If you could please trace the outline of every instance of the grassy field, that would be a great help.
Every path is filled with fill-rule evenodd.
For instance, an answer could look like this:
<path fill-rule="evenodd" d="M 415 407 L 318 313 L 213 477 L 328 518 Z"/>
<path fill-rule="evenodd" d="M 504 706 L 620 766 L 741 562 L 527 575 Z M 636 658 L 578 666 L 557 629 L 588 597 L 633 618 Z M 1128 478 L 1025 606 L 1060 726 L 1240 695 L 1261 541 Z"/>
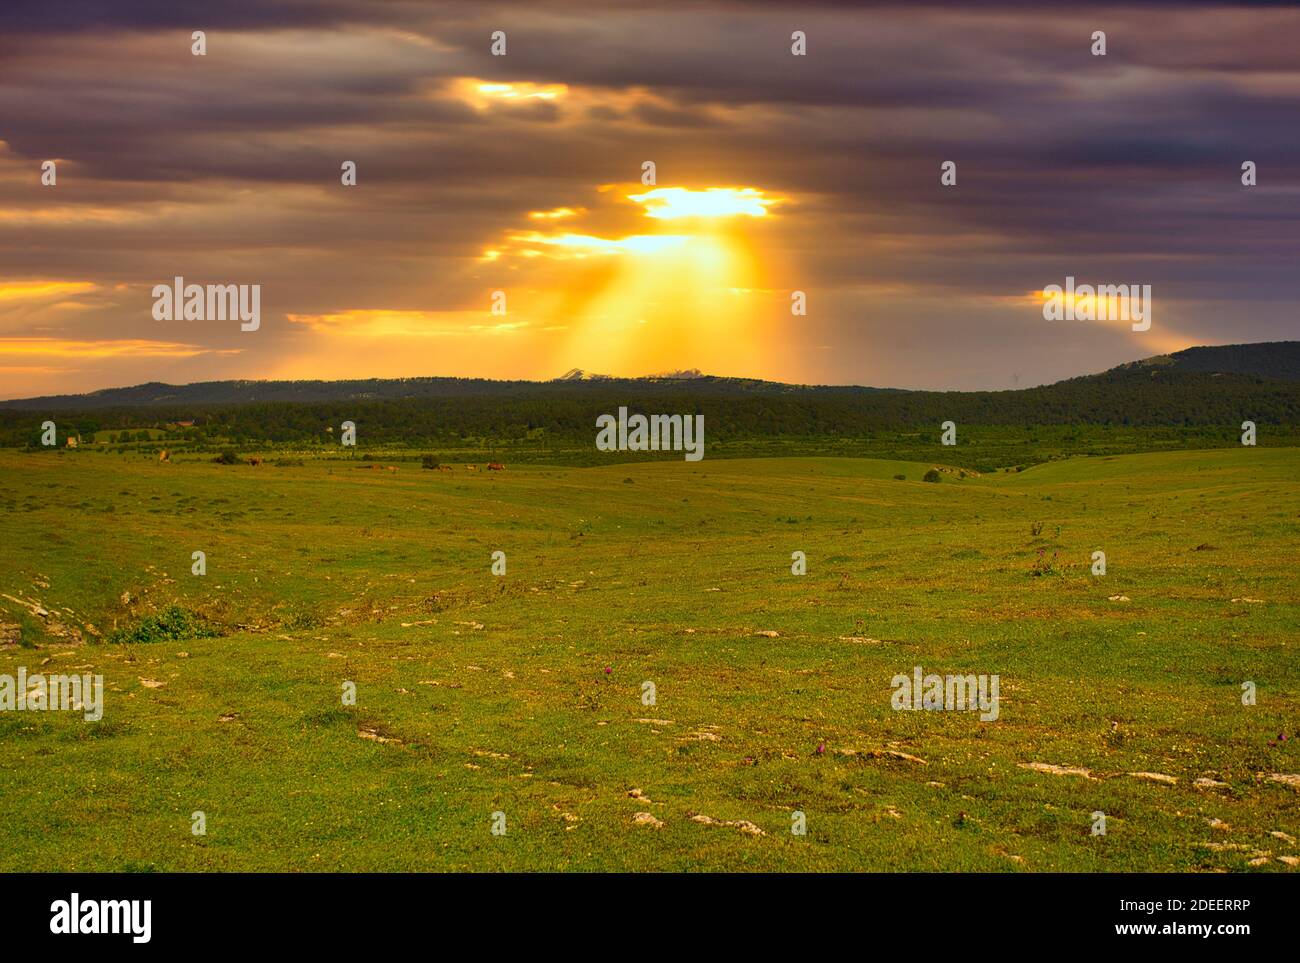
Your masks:
<path fill-rule="evenodd" d="M 252 467 L 86 453 L 0 454 L 0 623 L 0 672 L 102 672 L 106 689 L 101 722 L 70 712 L 0 712 L 0 870 L 1161 870 L 1296 871 L 1300 862 L 1300 449 L 1241 449 L 1066 459 L 1019 472 L 921 482 L 930 464 L 839 458 L 662 462 L 580 469 L 512 465 L 503 473 L 369 469 L 341 462 Z M 996 722 L 969 712 L 893 711 L 891 679 L 919 665 L 928 673 L 998 674 L 1002 701 Z M 222 635 L 134 642 L 108 640 L 173 604 L 204 617 Z M 206 576 L 191 575 L 191 552 L 206 552 Z M 1107 553 L 1107 575 L 1089 573 L 1095 550 Z M 791 574 L 792 552 L 807 553 L 807 575 Z M 806 813 L 807 835 L 791 834 L 792 812 Z M 343 683 L 356 683 L 356 707 L 341 705 Z M 1242 705 L 1244 681 L 1257 685 L 1257 705 Z M 206 814 L 206 836 L 191 834 L 193 812 Z M 506 575 L 491 573 L 494 551 L 506 553 Z M 644 681 L 655 683 L 657 705 L 642 704 Z M 1106 835 L 1092 835 L 1095 811 L 1106 813 Z M 492 835 L 493 812 L 505 813 L 506 834 Z"/>

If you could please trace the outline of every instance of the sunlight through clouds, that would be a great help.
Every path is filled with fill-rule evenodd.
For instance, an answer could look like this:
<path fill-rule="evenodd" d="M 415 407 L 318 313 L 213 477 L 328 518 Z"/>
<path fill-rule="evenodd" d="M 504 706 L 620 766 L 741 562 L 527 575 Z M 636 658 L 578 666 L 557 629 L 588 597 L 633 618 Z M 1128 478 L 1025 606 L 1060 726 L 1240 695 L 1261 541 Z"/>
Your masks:
<path fill-rule="evenodd" d="M 575 251 L 572 257 L 582 257 L 592 254 L 626 253 L 635 254 L 655 254 L 678 247 L 692 239 L 686 235 L 636 235 L 620 238 L 606 238 L 577 234 L 547 235 L 537 232 L 512 236 L 511 240 L 522 243 L 555 246 Z"/>
<path fill-rule="evenodd" d="M 781 199 L 765 197 L 762 191 L 754 188 L 727 188 L 719 187 L 696 191 L 680 187 L 665 187 L 634 195 L 625 195 L 628 199 L 642 206 L 647 216 L 659 219 L 698 218 L 713 218 L 739 216 L 762 217 L 767 215 L 769 206 L 780 203 Z"/>
<path fill-rule="evenodd" d="M 485 109 L 495 104 L 525 103 L 538 101 L 553 102 L 565 96 L 569 88 L 564 84 L 540 84 L 528 82 L 497 82 L 474 78 L 461 78 L 452 86 L 457 96 L 479 109 Z"/>

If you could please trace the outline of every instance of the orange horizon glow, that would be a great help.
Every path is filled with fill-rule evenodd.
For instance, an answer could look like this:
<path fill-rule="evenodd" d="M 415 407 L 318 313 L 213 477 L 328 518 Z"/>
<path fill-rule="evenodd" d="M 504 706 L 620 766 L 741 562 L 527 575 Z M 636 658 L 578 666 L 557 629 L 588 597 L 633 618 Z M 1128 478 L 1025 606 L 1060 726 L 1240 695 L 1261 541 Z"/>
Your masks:
<path fill-rule="evenodd" d="M 0 301 L 35 299 L 53 297 L 64 297 L 96 290 L 96 283 L 85 281 L 37 280 L 23 281 L 0 282 Z"/>
<path fill-rule="evenodd" d="M 149 357 L 186 358 L 206 354 L 238 354 L 241 349 L 213 349 L 190 344 L 142 339 L 94 340 L 79 340 L 37 337 L 0 337 L 0 355 L 35 355 L 72 358 Z"/>

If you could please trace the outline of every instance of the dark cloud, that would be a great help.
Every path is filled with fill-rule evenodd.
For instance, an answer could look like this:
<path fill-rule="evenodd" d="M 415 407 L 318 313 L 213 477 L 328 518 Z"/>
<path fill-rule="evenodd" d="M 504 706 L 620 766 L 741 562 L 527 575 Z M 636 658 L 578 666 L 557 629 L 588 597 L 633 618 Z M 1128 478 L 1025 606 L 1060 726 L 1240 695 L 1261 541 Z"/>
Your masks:
<path fill-rule="evenodd" d="M 52 4 L 43 0 L 9 0 L 0 10 L 0 27 L 9 33 L 64 33 L 72 31 L 146 31 L 172 29 L 267 29 L 329 26 L 338 24 L 400 22 L 410 17 L 418 5 L 382 0 L 361 3 L 354 0 L 222 0 L 216 3 L 207 0 L 65 0 Z"/>

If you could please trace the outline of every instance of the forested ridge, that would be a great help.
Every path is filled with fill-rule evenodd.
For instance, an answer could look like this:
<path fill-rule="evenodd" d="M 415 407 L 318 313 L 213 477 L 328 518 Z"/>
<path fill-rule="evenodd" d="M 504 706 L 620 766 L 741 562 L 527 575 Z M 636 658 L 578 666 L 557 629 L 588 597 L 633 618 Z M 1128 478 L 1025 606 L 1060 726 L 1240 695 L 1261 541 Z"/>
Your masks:
<path fill-rule="evenodd" d="M 1284 374 L 1300 343 L 1195 349 L 1041 387 L 1000 391 L 946 392 L 847 387 L 794 386 L 753 380 L 711 377 L 532 382 L 432 378 L 346 382 L 219 382 L 212 386 L 145 386 L 117 391 L 213 397 L 251 392 L 278 397 L 328 384 L 347 397 L 313 401 L 265 400 L 200 403 L 179 399 L 152 404 L 95 405 L 86 399 L 114 397 L 111 392 L 82 397 L 83 407 L 31 400 L 0 408 L 0 445 L 39 447 L 42 421 L 55 420 L 60 434 L 120 433 L 99 441 L 142 441 L 149 437 L 119 434 L 157 428 L 164 437 L 195 443 L 331 445 L 345 420 L 356 424 L 364 445 L 443 446 L 534 441 L 542 445 L 591 442 L 597 416 L 625 406 L 633 413 L 704 414 L 710 442 L 789 437 L 833 439 L 862 438 L 881 431 L 936 430 L 944 420 L 963 426 L 1101 426 L 1167 428 L 1238 427 L 1242 421 L 1292 428 L 1300 422 L 1300 381 L 1237 373 L 1189 370 L 1210 365 L 1205 352 L 1219 352 L 1223 363 L 1262 364 Z"/>

